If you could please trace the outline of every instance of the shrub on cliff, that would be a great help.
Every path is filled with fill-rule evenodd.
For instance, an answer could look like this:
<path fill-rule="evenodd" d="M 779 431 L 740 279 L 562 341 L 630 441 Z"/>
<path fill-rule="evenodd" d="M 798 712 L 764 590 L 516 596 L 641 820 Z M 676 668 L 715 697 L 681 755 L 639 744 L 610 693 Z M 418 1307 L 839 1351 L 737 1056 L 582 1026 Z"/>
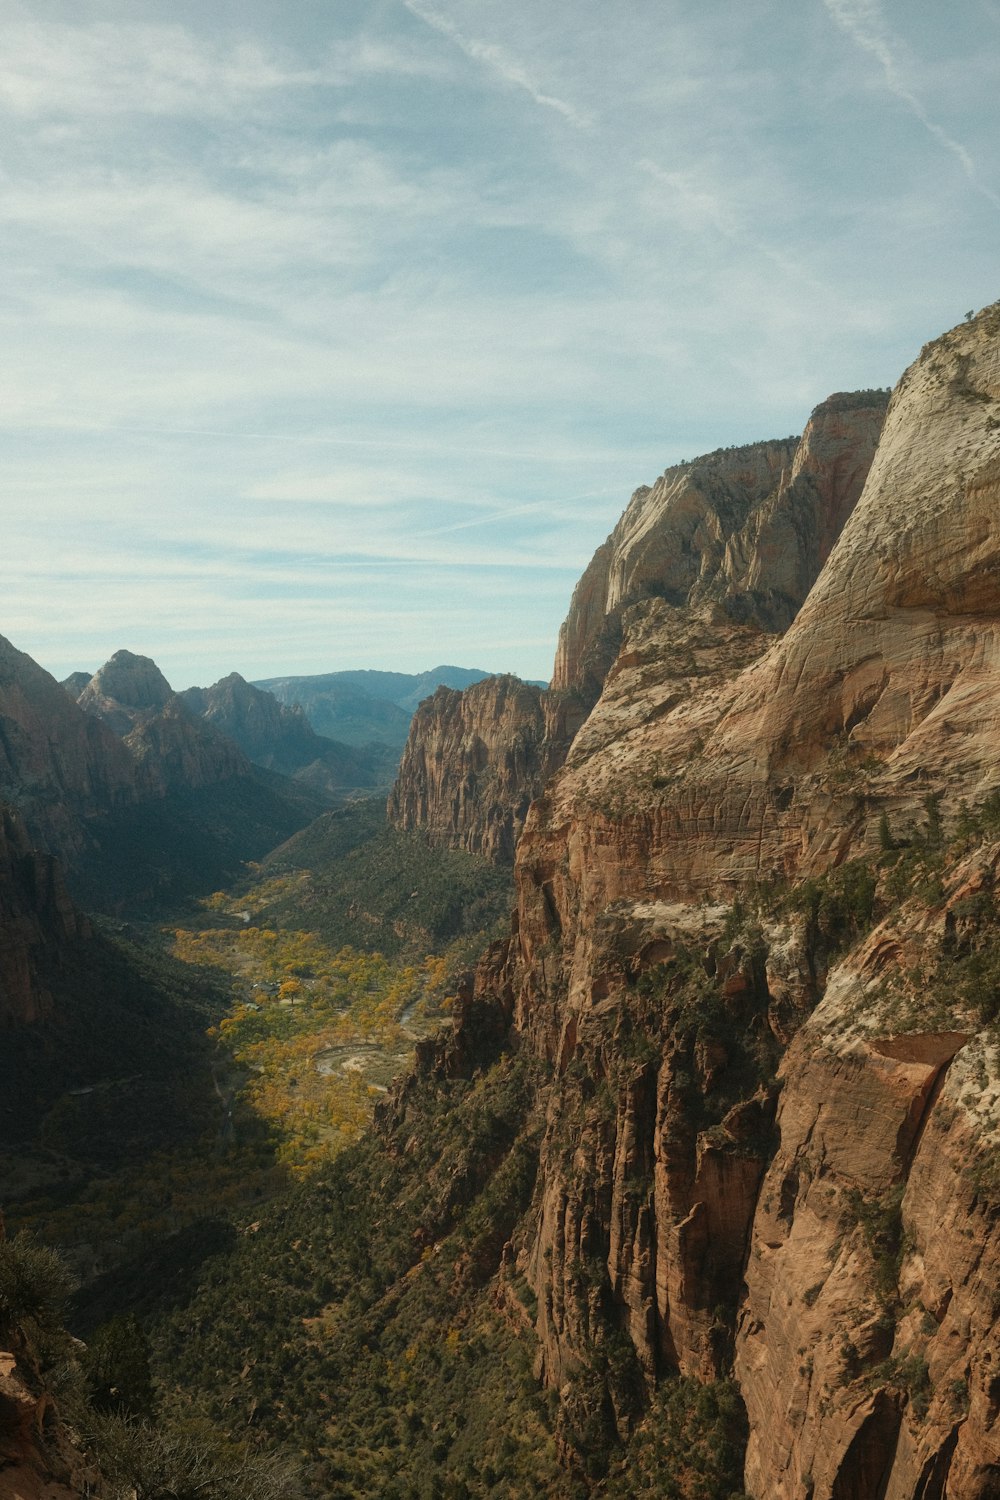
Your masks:
<path fill-rule="evenodd" d="M 10 1240 L 0 1240 L 0 1331 L 7 1332 L 14 1325 L 30 1320 L 45 1330 L 59 1328 L 66 1303 L 75 1286 L 73 1277 L 60 1257 L 53 1251 L 38 1243 L 28 1233 L 21 1233 Z"/>

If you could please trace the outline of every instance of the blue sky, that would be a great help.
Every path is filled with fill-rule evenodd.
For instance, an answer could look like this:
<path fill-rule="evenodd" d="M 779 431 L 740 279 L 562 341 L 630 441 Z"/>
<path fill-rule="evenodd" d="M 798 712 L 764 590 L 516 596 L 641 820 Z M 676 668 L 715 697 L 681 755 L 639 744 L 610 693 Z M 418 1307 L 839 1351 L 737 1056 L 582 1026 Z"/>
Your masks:
<path fill-rule="evenodd" d="M 177 688 L 237 671 L 252 677 L 363 666 L 417 671 L 443 660 L 545 678 L 574 581 L 632 493 L 679 459 L 722 445 L 800 431 L 812 406 L 833 390 L 894 383 L 925 341 L 1000 294 L 1000 2 L 979 0 L 918 7 L 890 0 L 373 0 L 66 3 L 0 0 L 4 42 L 0 58 L 0 445 L 4 578 L 0 631 L 58 675 L 96 666 L 121 645 L 154 656 Z"/>

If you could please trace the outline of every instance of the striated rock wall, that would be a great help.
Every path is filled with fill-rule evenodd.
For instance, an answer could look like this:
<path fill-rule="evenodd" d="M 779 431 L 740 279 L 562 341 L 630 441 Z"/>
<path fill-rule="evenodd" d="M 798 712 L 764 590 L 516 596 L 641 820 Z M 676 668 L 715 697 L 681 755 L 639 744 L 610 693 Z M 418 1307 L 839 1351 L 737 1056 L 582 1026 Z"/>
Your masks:
<path fill-rule="evenodd" d="M 826 565 L 784 637 L 768 639 L 799 560 L 769 595 L 737 538 L 782 533 L 807 464 L 793 465 L 716 547 L 721 563 L 684 596 L 632 599 L 610 542 L 577 595 L 556 681 L 579 684 L 610 638 L 598 622 L 610 598 L 621 640 L 597 704 L 527 817 L 517 852 L 518 907 L 511 944 L 479 973 L 480 994 L 512 1010 L 515 1037 L 553 1072 L 535 1203 L 509 1251 L 501 1278 L 523 1277 L 537 1300 L 538 1367 L 576 1431 L 627 1430 L 637 1418 L 631 1360 L 648 1388 L 673 1371 L 705 1379 L 734 1370 L 750 1416 L 747 1493 L 769 1499 L 985 1500 L 1000 1493 L 998 1196 L 984 1187 L 1000 1144 L 1000 1070 L 988 981 L 948 977 L 991 970 L 996 924 L 962 934 L 970 910 L 993 912 L 997 855 L 977 855 L 980 867 L 926 876 L 925 889 L 835 968 L 817 935 L 824 899 L 804 885 L 931 818 L 947 831 L 1000 786 L 996 753 L 1000 708 L 1000 307 L 932 343 L 899 382 L 863 492 L 836 542 L 836 509 L 812 556 Z M 804 894 L 768 918 L 737 920 L 732 898 L 758 882 Z M 826 491 L 850 510 L 861 468 L 832 465 Z M 627 534 L 639 536 L 649 491 L 634 499 Z M 864 406 L 825 414 L 840 434 Z M 832 440 L 817 418 L 810 445 Z M 910 995 L 893 1009 L 894 985 Z"/>
<path fill-rule="evenodd" d="M 593 702 L 621 645 L 622 611 L 629 605 L 650 596 L 773 631 L 785 630 L 803 601 L 862 490 L 877 445 L 887 403 L 887 392 L 833 395 L 814 411 L 801 438 L 723 450 L 667 470 L 654 486 L 637 489 L 616 528 L 596 554 L 577 587 L 558 642 L 552 688 L 578 690 Z"/>
<path fill-rule="evenodd" d="M 592 729 L 587 715 L 613 675 L 634 672 L 640 660 L 653 666 L 631 698 L 637 702 L 659 667 L 674 699 L 691 696 L 691 679 L 704 669 L 698 655 L 739 654 L 742 660 L 764 648 L 765 634 L 786 628 L 810 588 L 862 490 L 885 414 L 886 392 L 833 396 L 814 411 L 802 437 L 718 452 L 667 471 L 655 485 L 637 490 L 616 529 L 595 555 L 575 591 L 567 619 L 562 628 L 551 688 L 540 695 L 524 687 L 515 700 L 503 677 L 466 690 L 466 697 L 435 695 L 415 716 L 388 815 L 401 826 L 423 828 L 431 839 L 509 860 L 528 806 L 563 760 L 578 734 Z M 602 718 L 591 732 L 607 741 L 624 723 L 609 725 L 607 693 Z M 666 696 L 658 690 L 655 714 L 667 711 Z M 612 692 L 621 708 L 621 681 Z"/>
<path fill-rule="evenodd" d="M 849 1495 L 987 1497 L 1000 1487 L 1000 1385 L 995 1368 L 1000 1277 L 1000 1228 L 995 1201 L 982 1192 L 982 1149 L 1000 1138 L 997 1088 L 982 1081 L 997 1074 L 996 1041 L 974 1016 L 919 1015 L 920 993 L 907 997 L 918 1010 L 904 1027 L 886 1003 L 885 977 L 928 956 L 969 905 L 970 892 L 993 888 L 1000 854 L 995 846 L 984 861 L 955 873 L 942 910 L 902 912 L 883 923 L 831 977 L 823 1000 L 794 1040 L 783 1064 L 780 1145 L 763 1184 L 751 1241 L 736 1349 L 736 1370 L 751 1419 L 746 1481 L 751 1494 L 778 1497 Z"/>
<path fill-rule="evenodd" d="M 433 842 L 464 848 L 498 861 L 510 862 L 529 805 L 563 757 L 564 745 L 549 735 L 541 690 L 511 675 L 486 678 L 462 691 L 441 687 L 417 708 L 388 807 L 388 817 L 398 828 L 423 830 Z"/>
<path fill-rule="evenodd" d="M 931 345 L 899 383 L 865 490 L 812 592 L 787 633 L 743 672 L 678 688 L 670 621 L 651 627 L 635 652 L 626 642 L 607 689 L 575 743 L 566 768 L 525 823 L 524 867 L 552 862 L 551 843 L 579 873 L 587 915 L 628 890 L 638 868 L 644 888 L 671 897 L 735 889 L 750 879 L 821 869 L 873 841 L 882 808 L 898 823 L 916 815 L 929 792 L 980 801 L 996 784 L 1000 536 L 992 520 L 1000 497 L 1000 388 L 997 359 L 998 313 L 990 311 Z"/>

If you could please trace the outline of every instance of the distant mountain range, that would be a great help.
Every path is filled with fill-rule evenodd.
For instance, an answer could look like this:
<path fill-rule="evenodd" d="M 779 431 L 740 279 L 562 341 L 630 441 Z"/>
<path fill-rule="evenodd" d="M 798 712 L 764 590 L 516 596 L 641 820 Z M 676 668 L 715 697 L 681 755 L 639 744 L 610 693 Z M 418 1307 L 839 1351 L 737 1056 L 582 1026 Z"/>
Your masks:
<path fill-rule="evenodd" d="M 361 746 L 377 743 L 389 747 L 399 755 L 405 745 L 412 715 L 419 704 L 441 686 L 462 690 L 492 675 L 484 670 L 442 665 L 418 674 L 371 670 L 347 670 L 309 676 L 286 676 L 255 681 L 254 686 L 269 692 L 283 705 L 300 705 L 314 730 L 348 745 Z"/>

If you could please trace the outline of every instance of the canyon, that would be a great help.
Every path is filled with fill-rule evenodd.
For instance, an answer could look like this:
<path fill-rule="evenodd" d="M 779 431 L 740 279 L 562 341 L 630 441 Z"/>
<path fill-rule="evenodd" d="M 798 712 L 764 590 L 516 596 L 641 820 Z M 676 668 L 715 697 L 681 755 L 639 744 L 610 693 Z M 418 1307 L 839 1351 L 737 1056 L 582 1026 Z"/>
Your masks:
<path fill-rule="evenodd" d="M 485 1335 L 515 1349 L 550 1404 L 530 1408 L 555 1457 L 533 1492 L 562 1496 L 662 1493 L 688 1500 L 735 1490 L 698 1488 L 699 1398 L 728 1401 L 744 1494 L 759 1500 L 993 1500 L 1000 1494 L 1000 762 L 1000 303 L 929 343 L 893 390 L 835 394 L 815 409 L 800 437 L 716 451 L 639 488 L 574 590 L 548 689 L 504 675 L 436 689 L 414 713 L 386 818 L 421 849 L 412 896 L 442 850 L 513 868 L 516 904 L 509 922 L 455 985 L 452 1022 L 380 1104 L 362 1156 L 241 1228 L 227 1268 L 215 1262 L 170 1333 L 183 1350 L 214 1338 L 203 1399 L 285 1438 L 318 1416 L 289 1412 L 253 1382 L 315 1363 L 326 1407 L 347 1400 L 363 1362 L 379 1359 L 378 1398 L 428 1464 L 445 1465 L 466 1420 L 460 1395 L 423 1431 L 420 1399 L 466 1377 L 487 1388 L 498 1364 Z M 89 929 L 59 874 L 85 866 L 93 837 L 184 791 L 253 785 L 244 751 L 211 727 L 264 722 L 312 754 L 305 715 L 259 702 L 239 677 L 178 700 L 150 661 L 123 653 L 93 678 L 63 688 L 4 642 L 0 651 L 0 792 L 11 805 L 0 834 L 0 977 L 8 1026 L 44 1026 L 59 1000 L 40 955 L 87 941 Z M 243 1282 L 263 1261 L 276 1307 L 280 1261 L 294 1290 L 278 1353 Z M 309 901 L 336 887 L 316 852 L 347 838 L 343 815 L 329 812 L 310 831 Z M 686 1402 L 688 1430 L 643 1489 L 632 1456 L 654 1448 L 675 1401 Z M 382 1493 L 354 1488 L 346 1444 L 308 1438 L 329 1465 L 315 1494 Z M 365 1182 L 364 1230 L 341 1219 Z M 375 1473 L 377 1441 L 363 1438 L 357 1473 Z M 413 1481 L 444 1485 L 442 1466 Z"/>

